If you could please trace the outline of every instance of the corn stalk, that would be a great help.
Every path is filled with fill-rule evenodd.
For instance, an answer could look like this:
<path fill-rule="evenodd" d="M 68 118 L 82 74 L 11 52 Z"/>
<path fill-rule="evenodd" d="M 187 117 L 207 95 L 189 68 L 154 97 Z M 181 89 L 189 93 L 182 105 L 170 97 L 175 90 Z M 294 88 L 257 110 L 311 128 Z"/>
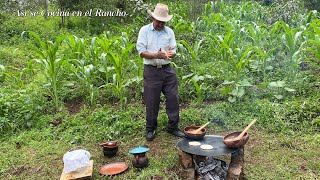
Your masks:
<path fill-rule="evenodd" d="M 6 70 L 5 66 L 4 66 L 0 64 L 0 83 L 4 82 L 6 77 L 9 76 L 11 75 L 7 73 L 6 74 Z"/>
<path fill-rule="evenodd" d="M 107 57 L 108 53 L 110 52 L 113 45 L 120 37 L 117 36 L 112 38 L 109 38 L 109 34 L 103 34 L 102 37 L 97 37 L 97 38 L 92 40 L 90 50 L 92 55 L 96 57 L 97 56 L 98 56 L 100 60 L 100 64 L 99 71 L 105 73 L 105 79 L 104 77 L 105 83 L 107 85 L 112 77 L 110 73 L 109 73 L 112 68 L 113 70 L 112 63 Z M 97 43 L 97 46 L 98 44 L 101 52 L 102 50 L 101 55 L 98 48 L 93 44 Z"/>
<path fill-rule="evenodd" d="M 95 103 L 95 99 L 96 89 L 93 84 L 95 66 L 92 64 L 86 64 L 88 63 L 87 58 L 85 51 L 85 39 L 76 37 L 77 36 L 68 36 L 69 43 L 68 44 L 72 51 L 71 63 L 75 64 L 75 68 L 74 73 L 80 81 L 84 90 L 88 96 L 89 105 L 94 107 Z"/>
<path fill-rule="evenodd" d="M 293 72 L 289 73 L 294 77 L 294 80 L 296 76 L 295 76 L 298 71 L 300 60 L 301 62 L 301 50 L 304 45 L 306 42 L 299 43 L 299 39 L 303 32 L 304 31 L 296 31 L 295 29 L 291 29 L 284 21 L 278 21 L 272 29 L 271 34 L 278 36 L 279 30 L 283 28 L 284 32 L 281 37 L 281 39 L 283 43 L 289 52 L 287 56 L 288 56 L 289 61 L 291 67 L 293 68 L 289 69 Z"/>
<path fill-rule="evenodd" d="M 208 89 L 208 87 L 205 80 L 207 79 L 211 79 L 213 78 L 212 76 L 207 74 L 205 75 L 199 75 L 192 73 L 187 75 L 186 75 L 182 77 L 182 80 L 186 80 L 185 83 L 187 84 L 192 83 L 194 90 L 190 91 L 190 93 L 194 93 L 196 95 L 197 99 L 197 103 L 200 104 L 203 102 L 203 95 L 204 91 Z"/>
<path fill-rule="evenodd" d="M 319 25 L 318 27 L 315 23 L 311 23 L 310 25 L 313 29 L 315 33 L 315 34 L 313 39 L 309 39 L 309 43 L 310 43 L 315 47 L 313 48 L 309 47 L 306 49 L 310 52 L 314 53 L 314 54 L 317 58 L 319 62 L 320 60 L 320 30 Z"/>
<path fill-rule="evenodd" d="M 64 57 L 59 58 L 57 53 L 58 53 L 59 48 L 64 39 L 65 39 L 66 35 L 62 35 L 58 36 L 54 42 L 48 40 L 44 41 L 42 41 L 40 37 L 35 32 L 29 31 L 27 33 L 36 39 L 37 44 L 38 48 L 34 50 L 43 58 L 41 59 L 36 59 L 37 62 L 41 64 L 43 69 L 45 73 L 50 86 L 49 91 L 50 94 L 53 99 L 56 111 L 57 110 L 58 110 L 60 105 L 60 101 L 58 93 L 58 89 L 60 85 L 60 82 L 58 76 L 60 72 L 60 70 L 66 61 L 65 61 Z M 27 32 L 23 32 L 22 35 L 26 33 Z"/>
<path fill-rule="evenodd" d="M 107 53 L 107 59 L 109 59 L 113 66 L 113 68 L 112 68 L 115 72 L 115 74 L 113 74 L 113 79 L 112 83 L 108 83 L 107 85 L 111 85 L 115 91 L 120 101 L 120 104 L 123 105 L 126 99 L 125 96 L 125 87 L 128 85 L 127 80 L 125 76 L 126 70 L 128 67 L 129 59 L 129 55 L 131 51 L 135 46 L 135 44 L 131 43 L 128 38 L 126 33 L 123 33 L 121 39 L 119 36 L 119 40 L 114 41 L 113 45 L 114 45 L 113 50 L 109 50 Z"/>
<path fill-rule="evenodd" d="M 180 40 L 179 43 L 183 45 L 186 49 L 189 54 L 190 54 L 191 58 L 193 64 L 195 64 L 199 62 L 199 53 L 201 49 L 201 45 L 204 39 L 200 39 L 202 40 L 196 41 L 195 42 L 193 46 L 191 45 L 187 42 L 183 40 Z"/>

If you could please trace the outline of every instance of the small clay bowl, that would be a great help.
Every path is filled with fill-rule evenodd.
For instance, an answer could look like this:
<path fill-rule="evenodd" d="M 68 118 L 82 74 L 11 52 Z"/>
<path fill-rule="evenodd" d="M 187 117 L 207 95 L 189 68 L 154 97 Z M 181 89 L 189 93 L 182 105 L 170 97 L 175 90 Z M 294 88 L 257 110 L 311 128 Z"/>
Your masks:
<path fill-rule="evenodd" d="M 224 137 L 223 141 L 226 146 L 232 148 L 238 148 L 244 146 L 247 142 L 249 138 L 249 134 L 247 133 L 245 133 L 243 137 L 239 140 L 235 141 L 225 141 L 225 139 L 234 138 L 235 138 L 241 134 L 241 132 L 234 132 L 232 133 L 231 133 L 225 136 Z"/>
<path fill-rule="evenodd" d="M 188 126 L 184 128 L 184 132 L 187 138 L 193 140 L 199 140 L 204 138 L 202 137 L 204 137 L 206 133 L 206 129 L 205 128 L 201 129 L 201 134 L 193 134 L 188 131 L 190 131 L 195 130 L 199 128 L 200 128 L 200 126 L 196 126 L 192 125 L 193 126 Z"/>
<path fill-rule="evenodd" d="M 118 142 L 116 141 L 111 141 L 104 143 L 103 143 L 99 145 L 105 148 L 111 148 L 109 149 L 113 148 L 118 147 Z"/>

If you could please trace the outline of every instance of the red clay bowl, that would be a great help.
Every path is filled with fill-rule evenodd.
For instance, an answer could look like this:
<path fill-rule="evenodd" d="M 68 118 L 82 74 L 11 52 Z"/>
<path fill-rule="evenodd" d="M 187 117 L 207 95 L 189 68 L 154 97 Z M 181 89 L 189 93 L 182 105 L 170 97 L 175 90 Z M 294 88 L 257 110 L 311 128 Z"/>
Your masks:
<path fill-rule="evenodd" d="M 249 134 L 247 133 L 245 133 L 243 137 L 239 140 L 235 141 L 225 141 L 225 139 L 234 138 L 240 135 L 242 133 L 240 132 L 234 132 L 229 134 L 224 137 L 224 141 L 223 141 L 226 146 L 229 147 L 234 148 L 238 148 L 244 146 L 247 142 L 249 138 Z"/>

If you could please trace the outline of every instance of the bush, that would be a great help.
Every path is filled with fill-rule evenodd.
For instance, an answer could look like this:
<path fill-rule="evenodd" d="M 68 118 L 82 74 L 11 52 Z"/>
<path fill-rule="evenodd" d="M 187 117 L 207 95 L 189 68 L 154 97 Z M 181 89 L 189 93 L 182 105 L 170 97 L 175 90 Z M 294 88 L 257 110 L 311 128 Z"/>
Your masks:
<path fill-rule="evenodd" d="M 1 89 L 0 98 L 0 133 L 14 132 L 28 128 L 34 127 L 37 123 L 38 119 L 40 115 L 45 113 L 46 105 L 46 101 L 39 91 L 28 89 L 30 90 L 10 89 L 11 90 L 5 89 Z"/>

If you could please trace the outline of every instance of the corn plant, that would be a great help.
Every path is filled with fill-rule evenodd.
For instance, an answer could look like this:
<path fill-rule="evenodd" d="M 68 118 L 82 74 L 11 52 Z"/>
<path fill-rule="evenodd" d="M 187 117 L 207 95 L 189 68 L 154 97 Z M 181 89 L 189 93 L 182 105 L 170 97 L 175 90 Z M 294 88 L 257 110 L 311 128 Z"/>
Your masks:
<path fill-rule="evenodd" d="M 55 109 L 58 110 L 60 105 L 60 99 L 58 93 L 58 89 L 60 85 L 59 76 L 60 71 L 65 62 L 66 64 L 67 62 L 63 56 L 59 58 L 58 51 L 60 46 L 64 39 L 65 39 L 66 35 L 62 35 L 58 36 L 54 42 L 48 40 L 44 41 L 42 41 L 38 34 L 35 33 L 31 31 L 26 32 L 36 39 L 36 44 L 38 48 L 34 50 L 40 55 L 41 59 L 36 59 L 37 62 L 41 64 L 44 71 L 45 72 L 49 87 L 49 91 L 50 95 L 54 101 Z M 21 34 L 23 35 L 26 33 L 24 32 Z"/>
<path fill-rule="evenodd" d="M 115 48 L 116 52 L 110 51 L 107 53 L 110 60 L 112 62 L 115 73 L 114 75 L 113 73 L 113 82 L 108 85 L 112 86 L 116 93 L 120 101 L 121 106 L 125 101 L 125 88 L 127 84 L 127 80 L 125 77 L 125 71 L 129 62 L 129 55 L 132 49 L 134 48 L 135 44 L 131 43 L 127 37 L 125 33 L 123 33 L 121 38 L 119 39 L 122 41 L 116 41 L 115 40 L 114 45 L 119 48 Z"/>
<path fill-rule="evenodd" d="M 191 34 L 194 34 L 195 32 L 196 26 L 195 22 L 190 22 L 185 20 L 180 17 L 180 19 L 177 19 L 176 17 L 176 22 L 174 22 L 172 23 L 174 27 L 173 28 L 175 32 L 176 35 L 179 36 L 186 35 L 186 31 L 187 32 Z M 180 37 L 179 39 L 181 39 Z"/>
<path fill-rule="evenodd" d="M 254 58 L 256 55 L 258 51 L 258 48 L 255 46 L 253 46 L 248 48 L 242 53 L 240 48 L 236 48 L 233 52 L 231 49 L 229 51 L 231 55 L 231 66 L 235 75 L 235 76 L 232 81 L 226 80 L 222 84 L 222 86 L 226 87 L 221 91 L 221 94 L 227 94 L 231 95 L 228 99 L 229 102 L 235 102 L 237 98 L 241 98 L 245 93 L 245 88 L 243 87 L 252 86 L 249 82 L 246 77 L 246 73 L 245 69 L 249 68 L 249 64 L 250 60 Z"/>
<path fill-rule="evenodd" d="M 314 19 L 318 19 L 317 18 L 318 13 L 317 10 L 311 10 L 308 14 L 307 23 L 312 23 L 310 22 Z"/>
<path fill-rule="evenodd" d="M 183 40 L 180 40 L 179 43 L 185 47 L 187 51 L 185 52 L 188 52 L 190 54 L 191 58 L 193 64 L 195 64 L 199 62 L 199 54 L 201 49 L 201 45 L 204 39 L 200 39 L 202 40 L 196 41 L 195 42 L 193 46 L 191 45 L 187 42 Z"/>
<path fill-rule="evenodd" d="M 248 38 L 252 40 L 253 44 L 254 45 L 260 47 L 264 45 L 265 44 L 263 44 L 266 39 L 268 31 L 267 33 L 267 30 L 263 27 L 262 27 L 256 23 L 252 22 L 252 24 L 250 24 L 244 29 L 248 31 Z"/>
<path fill-rule="evenodd" d="M 192 83 L 194 90 L 189 93 L 195 93 L 195 94 L 197 98 L 197 103 L 202 103 L 203 101 L 203 95 L 204 91 L 208 89 L 208 85 L 205 83 L 205 79 L 210 79 L 214 78 L 210 75 L 199 75 L 192 73 L 182 77 L 182 80 L 186 80 L 186 84 Z"/>
<path fill-rule="evenodd" d="M 97 91 L 97 90 L 92 81 L 94 78 L 94 73 L 95 67 L 91 64 L 83 66 L 82 64 L 76 64 L 78 65 L 76 71 L 75 69 L 75 73 L 78 78 L 82 83 L 85 90 L 89 95 L 89 100 L 90 106 L 94 106 L 95 104 L 95 99 Z"/>
<path fill-rule="evenodd" d="M 91 56 L 95 57 L 99 57 L 97 58 L 100 59 L 99 67 L 99 71 L 103 73 L 104 73 L 105 77 L 104 76 L 105 85 L 109 83 L 112 78 L 112 75 L 109 73 L 112 68 L 113 70 L 112 63 L 108 58 L 107 59 L 108 54 L 111 50 L 113 43 L 119 39 L 121 37 L 117 36 L 116 36 L 112 38 L 109 36 L 111 36 L 108 32 L 96 38 L 91 41 L 90 52 L 91 52 Z M 96 47 L 99 46 L 99 48 Z M 94 44 L 97 43 L 96 45 Z"/>
<path fill-rule="evenodd" d="M 218 35 L 214 36 L 214 37 L 219 44 L 218 47 L 218 51 L 220 56 L 218 56 L 219 58 L 220 59 L 225 61 L 228 65 L 227 67 L 229 68 L 227 70 L 229 73 L 230 69 L 231 59 L 234 55 L 232 49 L 234 40 L 236 36 L 235 37 L 234 30 L 232 33 L 231 29 L 230 27 L 224 36 L 220 35 Z"/>
<path fill-rule="evenodd" d="M 101 37 L 97 37 L 93 42 L 96 40 L 99 45 L 103 53 L 109 52 L 109 51 L 112 47 L 113 43 L 121 37 L 117 36 L 112 37 L 110 33 L 111 32 L 107 32 L 103 34 L 102 33 Z"/>
<path fill-rule="evenodd" d="M 224 15 L 220 13 L 214 14 L 216 13 L 212 13 L 207 16 L 202 16 L 197 22 L 197 28 L 203 32 L 203 33 L 210 32 L 216 33 L 217 32 L 223 31 L 228 24 L 227 20 L 224 16 Z"/>
<path fill-rule="evenodd" d="M 141 59 L 137 54 L 136 57 L 135 55 L 131 61 L 130 59 L 130 67 L 129 71 L 134 75 L 132 78 L 128 79 L 125 85 L 127 87 L 134 93 L 134 97 L 137 98 L 141 97 L 142 90 L 143 84 L 142 86 L 143 74 L 143 61 L 141 61 Z"/>
<path fill-rule="evenodd" d="M 6 70 L 5 66 L 4 66 L 0 64 L 0 82 L 4 82 L 6 77 L 10 76 L 10 74 L 6 72 Z"/>
<path fill-rule="evenodd" d="M 309 43 L 311 43 L 314 47 L 315 48 L 309 47 L 307 49 L 308 51 L 314 53 L 314 54 L 317 58 L 319 62 L 320 60 L 320 30 L 319 25 L 318 27 L 315 23 L 311 23 L 310 25 L 313 29 L 315 33 L 314 36 L 314 38 L 310 39 L 309 38 Z"/>
<path fill-rule="evenodd" d="M 124 92 L 125 90 L 125 84 L 122 70 L 124 63 L 124 62 L 119 56 L 119 55 L 112 52 L 109 52 L 108 54 L 109 60 L 110 58 L 113 64 L 114 64 L 113 68 L 115 71 L 115 73 L 113 75 L 113 79 L 112 83 L 108 83 L 108 85 L 111 85 L 115 91 L 120 101 L 120 105 L 121 103 L 122 105 L 125 100 Z"/>
<path fill-rule="evenodd" d="M 273 38 L 270 38 L 269 32 L 265 25 L 261 23 L 258 24 L 253 22 L 249 24 L 248 25 L 245 29 L 246 36 L 245 39 L 251 40 L 253 45 L 256 46 L 257 60 L 259 61 L 254 61 L 250 62 L 250 68 L 256 71 L 261 73 L 262 77 L 261 81 L 267 81 L 267 73 L 266 75 L 267 70 L 271 70 L 273 69 L 273 65 L 271 61 L 274 59 L 274 52 L 281 46 L 277 43 L 279 42 Z"/>
<path fill-rule="evenodd" d="M 73 55 L 72 55 L 74 59 L 83 60 L 85 59 L 85 40 L 82 38 L 78 38 L 77 36 L 73 35 L 69 35 L 67 39 L 68 39 L 68 44 L 72 51 Z"/>
<path fill-rule="evenodd" d="M 122 36 L 116 36 L 112 38 L 108 38 L 106 35 L 102 38 L 97 38 L 98 42 L 100 45 L 103 52 L 100 57 L 102 65 L 98 70 L 105 73 L 105 84 L 101 87 L 112 87 L 112 88 L 118 97 L 122 106 L 126 100 L 125 94 L 126 88 L 130 83 L 128 83 L 128 78 L 125 77 L 126 70 L 128 69 L 128 63 L 130 62 L 129 55 L 131 51 L 135 45 L 129 41 L 129 39 L 126 33 L 123 33 Z"/>
<path fill-rule="evenodd" d="M 100 47 L 98 45 L 97 41 L 97 37 L 93 37 L 91 40 L 90 47 L 90 49 L 87 61 L 89 61 L 88 63 L 95 65 L 93 66 L 98 66 L 100 57 L 99 50 L 100 52 Z"/>
<path fill-rule="evenodd" d="M 287 49 L 289 53 L 288 54 L 289 62 L 292 68 L 289 70 L 293 70 L 292 71 L 290 74 L 294 77 L 298 70 L 300 61 L 301 61 L 301 50 L 305 42 L 299 44 L 299 38 L 303 32 L 304 31 L 296 31 L 295 29 L 291 29 L 284 21 L 278 21 L 272 29 L 271 34 L 278 36 L 279 29 L 283 29 L 285 31 L 284 32 L 281 37 L 281 39 L 283 43 Z"/>
<path fill-rule="evenodd" d="M 18 87 L 20 88 L 25 82 L 24 80 L 25 74 L 29 73 L 27 72 L 27 68 L 23 68 L 22 70 L 14 66 L 9 65 L 7 66 L 1 65 L 0 63 L 0 83 L 3 83 L 7 81 L 9 82 L 10 80 L 10 84 L 15 85 L 13 86 Z"/>
<path fill-rule="evenodd" d="M 315 39 L 310 39 L 309 42 L 315 46 L 315 49 L 308 47 L 307 50 L 314 53 L 314 54 L 317 58 L 319 62 L 320 60 L 320 38 L 318 34 L 316 36 L 315 34 Z"/>
<path fill-rule="evenodd" d="M 283 42 L 288 49 L 289 51 L 289 56 L 291 59 L 292 63 L 293 63 L 296 65 L 298 65 L 299 62 L 295 58 L 295 54 L 299 53 L 298 44 L 299 43 L 298 40 L 302 33 L 302 31 L 294 32 L 294 30 L 292 29 L 282 21 L 279 22 L 282 23 L 282 26 L 285 32 L 286 33 L 282 35 L 282 38 Z"/>
<path fill-rule="evenodd" d="M 246 69 L 249 69 L 249 64 L 251 60 L 252 59 L 257 56 L 258 49 L 256 46 L 252 46 L 248 48 L 243 52 L 243 50 L 239 48 L 235 48 L 233 51 L 231 48 L 226 49 L 226 51 L 229 55 L 228 62 L 229 66 L 228 67 L 228 71 L 232 71 L 230 72 L 236 76 L 234 77 L 229 77 L 232 78 L 237 82 L 241 80 L 241 77 L 246 75 Z"/>
<path fill-rule="evenodd" d="M 273 53 L 276 49 L 277 48 L 273 48 L 268 50 L 260 49 L 258 51 L 258 55 L 259 55 L 258 59 L 259 61 L 259 65 L 257 70 L 261 72 L 262 72 L 262 81 L 267 81 L 267 76 L 266 74 L 267 70 L 272 70 L 273 68 L 273 66 L 268 64 L 269 63 L 271 64 L 272 59 L 271 57 Z M 252 69 L 252 66 L 251 67 Z"/>
<path fill-rule="evenodd" d="M 87 57 L 85 50 L 86 50 L 85 45 L 85 39 L 76 37 L 77 36 L 68 36 L 68 44 L 71 49 L 72 52 L 70 56 L 72 64 L 76 64 L 75 65 L 74 73 L 80 81 L 82 85 L 84 90 L 89 96 L 88 100 L 91 107 L 95 105 L 95 95 L 97 91 L 93 83 L 95 66 L 92 64 L 88 64 Z"/>
<path fill-rule="evenodd" d="M 238 53 L 237 52 L 236 56 L 231 56 L 232 61 L 231 65 L 232 65 L 236 75 L 235 80 L 238 81 L 239 81 L 242 75 L 245 74 L 245 70 L 248 66 L 249 67 L 250 60 L 254 58 L 254 57 L 258 54 L 254 53 L 258 51 L 258 47 L 254 46 L 252 46 L 248 48 L 242 53 L 241 50 L 237 49 Z"/>

